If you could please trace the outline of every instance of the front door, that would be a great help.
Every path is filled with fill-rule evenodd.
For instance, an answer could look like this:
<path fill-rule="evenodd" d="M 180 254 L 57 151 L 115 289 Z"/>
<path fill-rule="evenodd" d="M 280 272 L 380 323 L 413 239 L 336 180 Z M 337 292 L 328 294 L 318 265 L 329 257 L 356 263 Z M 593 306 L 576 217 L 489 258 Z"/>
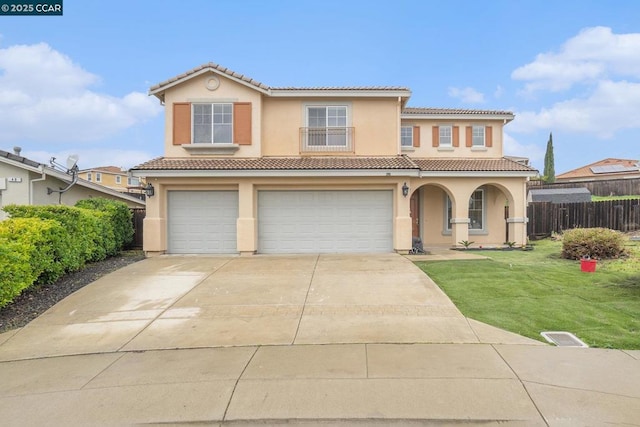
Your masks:
<path fill-rule="evenodd" d="M 420 204 L 419 191 L 415 191 L 412 195 L 410 199 L 410 213 L 412 225 L 412 236 L 420 237 L 420 229 L 419 225 L 420 211 Z"/>

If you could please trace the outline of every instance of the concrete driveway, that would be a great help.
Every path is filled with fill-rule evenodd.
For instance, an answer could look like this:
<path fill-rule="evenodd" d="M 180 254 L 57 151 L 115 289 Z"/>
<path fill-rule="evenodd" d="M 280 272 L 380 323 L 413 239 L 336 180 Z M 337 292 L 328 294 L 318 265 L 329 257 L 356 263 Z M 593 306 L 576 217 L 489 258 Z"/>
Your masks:
<path fill-rule="evenodd" d="M 370 255 L 314 255 L 241 257 L 169 256 L 151 258 L 129 266 L 102 278 L 65 299 L 15 334 L 1 341 L 0 361 L 35 357 L 136 350 L 263 345 L 358 343 L 433 343 L 526 342 L 530 341 L 466 319 L 440 289 L 408 259 L 394 254 Z"/>
<path fill-rule="evenodd" d="M 164 256 L 141 261 L 102 278 L 67 298 L 24 328 L 0 335 L 0 408 L 4 425 L 129 425 L 133 424 L 208 425 L 262 425 L 266 424 L 333 425 L 479 424 L 486 425 L 636 425 L 640 415 L 640 352 L 551 347 L 465 318 L 433 282 L 405 257 L 391 254 L 227 257 Z"/>

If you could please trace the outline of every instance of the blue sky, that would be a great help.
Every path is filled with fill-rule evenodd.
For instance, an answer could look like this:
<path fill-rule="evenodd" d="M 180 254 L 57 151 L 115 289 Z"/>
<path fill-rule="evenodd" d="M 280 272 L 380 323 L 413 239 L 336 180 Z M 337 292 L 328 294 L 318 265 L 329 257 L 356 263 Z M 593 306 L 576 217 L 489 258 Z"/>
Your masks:
<path fill-rule="evenodd" d="M 51 155 L 64 160 L 69 153 L 80 154 L 80 168 L 110 165 L 129 167 L 163 154 L 163 114 L 156 97 L 147 97 L 148 87 L 209 61 L 215 62 L 271 86 L 352 86 L 381 85 L 408 86 L 413 92 L 408 106 L 511 110 L 517 118 L 505 128 L 506 154 L 529 157 L 541 173 L 548 134 L 553 131 L 556 174 L 608 157 L 640 159 L 640 2 L 633 0 L 599 1 L 583 0 L 543 1 L 493 0 L 488 2 L 468 1 L 408 1 L 380 2 L 349 0 L 304 1 L 267 0 L 107 1 L 65 0 L 63 17 L 0 16 L 0 148 L 10 152 L 15 145 L 23 147 L 23 155 L 46 163 Z"/>

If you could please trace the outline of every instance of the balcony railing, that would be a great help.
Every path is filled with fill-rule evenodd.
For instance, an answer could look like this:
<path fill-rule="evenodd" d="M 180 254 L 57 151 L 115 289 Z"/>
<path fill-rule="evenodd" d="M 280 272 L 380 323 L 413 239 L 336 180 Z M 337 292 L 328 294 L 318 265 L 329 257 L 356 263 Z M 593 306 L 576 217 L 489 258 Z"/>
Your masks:
<path fill-rule="evenodd" d="M 354 152 L 354 143 L 353 139 L 354 131 L 354 127 L 338 127 L 318 128 L 302 127 L 300 130 L 300 149 L 301 153 L 308 152 Z"/>

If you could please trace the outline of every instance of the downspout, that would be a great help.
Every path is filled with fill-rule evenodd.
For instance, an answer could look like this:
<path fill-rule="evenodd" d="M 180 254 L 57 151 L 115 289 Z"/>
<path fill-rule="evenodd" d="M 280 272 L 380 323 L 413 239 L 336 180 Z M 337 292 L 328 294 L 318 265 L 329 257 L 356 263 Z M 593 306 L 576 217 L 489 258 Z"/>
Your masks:
<path fill-rule="evenodd" d="M 29 201 L 29 205 L 33 205 L 34 199 L 33 194 L 34 196 L 34 182 L 38 182 L 45 181 L 46 179 L 46 174 L 44 170 L 44 165 L 40 165 L 41 177 L 42 178 L 38 178 L 30 180 L 30 186 Z"/>

